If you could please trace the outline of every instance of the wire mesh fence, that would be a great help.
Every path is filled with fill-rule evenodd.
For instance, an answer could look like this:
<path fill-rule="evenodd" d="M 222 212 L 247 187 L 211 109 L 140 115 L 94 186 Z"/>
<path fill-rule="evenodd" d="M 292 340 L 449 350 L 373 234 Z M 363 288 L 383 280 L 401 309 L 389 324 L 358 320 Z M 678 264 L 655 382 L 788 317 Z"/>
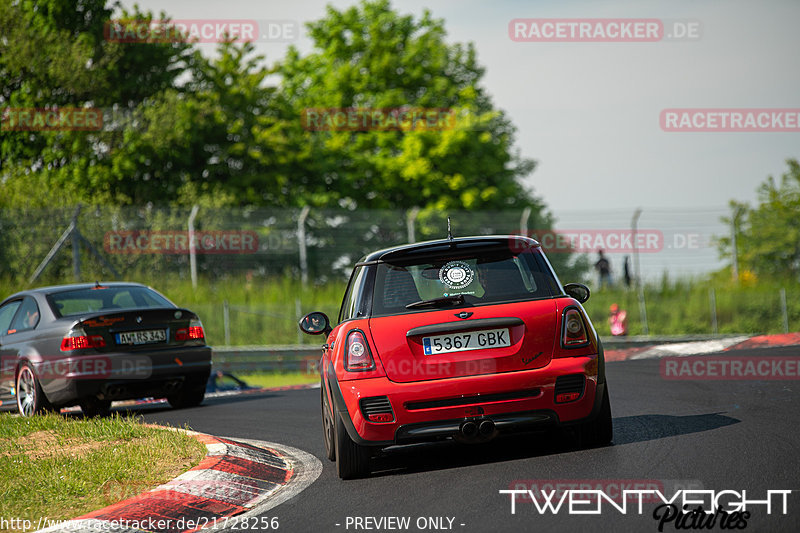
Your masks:
<path fill-rule="evenodd" d="M 368 252 L 404 243 L 446 237 L 448 213 L 455 235 L 528 234 L 540 240 L 562 282 L 583 281 L 593 289 L 593 296 L 585 305 L 601 334 L 608 334 L 606 322 L 610 302 L 627 309 L 631 334 L 739 333 L 795 331 L 800 329 L 800 290 L 795 286 L 713 286 L 698 279 L 726 265 L 717 252 L 716 239 L 730 229 L 721 222 L 725 209 L 687 210 L 644 210 L 634 227 L 631 211 L 613 210 L 536 215 L 528 211 L 479 212 L 391 211 L 336 209 L 236 209 L 125 207 L 75 207 L 32 210 L 0 210 L 0 291 L 3 297 L 27 286 L 83 281 L 118 279 L 143 281 L 168 294 L 180 303 L 198 312 L 204 321 L 210 342 L 216 345 L 244 345 L 315 344 L 318 339 L 300 335 L 296 323 L 304 313 L 319 309 L 336 318 L 343 290 L 354 262 Z M 611 265 L 613 286 L 600 286 L 593 264 L 602 248 Z"/>

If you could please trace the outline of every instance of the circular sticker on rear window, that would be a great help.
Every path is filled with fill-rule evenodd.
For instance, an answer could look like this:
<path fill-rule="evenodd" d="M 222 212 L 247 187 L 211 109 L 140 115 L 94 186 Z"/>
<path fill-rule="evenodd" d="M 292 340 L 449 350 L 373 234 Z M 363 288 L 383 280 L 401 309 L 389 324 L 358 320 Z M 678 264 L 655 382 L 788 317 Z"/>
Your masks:
<path fill-rule="evenodd" d="M 444 265 L 439 272 L 439 278 L 442 283 L 451 289 L 461 289 L 467 287 L 474 280 L 474 272 L 468 264 L 462 261 L 451 261 Z"/>

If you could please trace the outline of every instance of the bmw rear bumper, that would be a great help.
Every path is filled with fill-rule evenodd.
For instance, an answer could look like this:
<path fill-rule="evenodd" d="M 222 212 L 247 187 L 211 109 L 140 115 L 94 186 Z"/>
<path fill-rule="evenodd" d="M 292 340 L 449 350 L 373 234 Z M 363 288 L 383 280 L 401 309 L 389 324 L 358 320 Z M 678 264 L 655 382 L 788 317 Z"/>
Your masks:
<path fill-rule="evenodd" d="M 207 346 L 191 346 L 150 351 L 77 355 L 42 360 L 33 364 L 48 400 L 55 405 L 64 406 L 77 403 L 80 398 L 91 397 L 107 400 L 123 400 L 147 397 L 164 397 L 185 387 L 205 388 L 211 369 L 211 348 Z"/>

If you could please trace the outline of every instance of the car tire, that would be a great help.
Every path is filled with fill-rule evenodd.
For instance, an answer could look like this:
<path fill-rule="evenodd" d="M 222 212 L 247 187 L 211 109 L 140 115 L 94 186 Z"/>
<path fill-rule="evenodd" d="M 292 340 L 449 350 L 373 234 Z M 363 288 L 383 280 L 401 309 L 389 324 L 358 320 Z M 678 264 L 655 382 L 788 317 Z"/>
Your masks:
<path fill-rule="evenodd" d="M 338 476 L 342 479 L 354 479 L 367 476 L 370 472 L 370 449 L 353 442 L 345 428 L 341 416 L 337 416 L 335 425 L 336 443 L 336 464 Z"/>
<path fill-rule="evenodd" d="M 325 389 L 323 385 L 321 388 L 321 410 L 322 416 L 323 434 L 326 456 L 331 461 L 336 461 L 336 451 L 334 442 L 335 436 L 335 429 L 334 424 L 329 414 L 329 408 L 325 399 Z"/>
<path fill-rule="evenodd" d="M 79 405 L 85 417 L 89 418 L 100 417 L 107 417 L 110 413 L 111 401 L 107 400 L 101 400 L 94 397 L 83 398 L 79 403 Z"/>
<path fill-rule="evenodd" d="M 53 406 L 48 401 L 34 372 L 31 364 L 25 361 L 20 367 L 15 384 L 15 392 L 18 410 L 21 416 L 28 417 L 54 410 Z"/>
<path fill-rule="evenodd" d="M 612 443 L 613 435 L 613 424 L 607 383 L 604 389 L 600 411 L 595 419 L 580 426 L 579 431 L 580 445 L 584 448 L 590 448 L 606 446 Z"/>
<path fill-rule="evenodd" d="M 172 407 L 178 409 L 198 406 L 203 402 L 205 394 L 205 387 L 201 388 L 184 388 L 178 393 L 167 396 L 167 400 Z"/>

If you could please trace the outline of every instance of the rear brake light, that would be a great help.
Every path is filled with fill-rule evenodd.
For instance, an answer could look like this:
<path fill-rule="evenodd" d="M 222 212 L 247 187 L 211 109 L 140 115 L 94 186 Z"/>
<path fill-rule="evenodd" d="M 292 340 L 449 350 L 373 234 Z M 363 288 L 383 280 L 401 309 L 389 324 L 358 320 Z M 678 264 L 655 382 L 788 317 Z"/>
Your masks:
<path fill-rule="evenodd" d="M 199 340 L 204 339 L 204 330 L 202 324 L 199 320 L 192 320 L 188 328 L 182 328 L 177 330 L 175 335 L 176 341 Z"/>
<path fill-rule="evenodd" d="M 578 347 L 587 345 L 589 342 L 587 331 L 581 314 L 577 308 L 569 308 L 564 312 L 563 323 L 563 328 L 562 343 L 564 347 Z"/>
<path fill-rule="evenodd" d="M 62 340 L 60 347 L 61 351 L 67 351 L 92 348 L 101 348 L 106 346 L 104 338 L 100 335 L 95 335 L 87 336 L 82 329 L 72 329 Z"/>
<path fill-rule="evenodd" d="M 346 340 L 344 364 L 345 370 L 352 371 L 363 371 L 375 369 L 375 363 L 368 344 L 365 337 L 364 333 L 359 330 L 353 330 L 348 335 Z"/>

